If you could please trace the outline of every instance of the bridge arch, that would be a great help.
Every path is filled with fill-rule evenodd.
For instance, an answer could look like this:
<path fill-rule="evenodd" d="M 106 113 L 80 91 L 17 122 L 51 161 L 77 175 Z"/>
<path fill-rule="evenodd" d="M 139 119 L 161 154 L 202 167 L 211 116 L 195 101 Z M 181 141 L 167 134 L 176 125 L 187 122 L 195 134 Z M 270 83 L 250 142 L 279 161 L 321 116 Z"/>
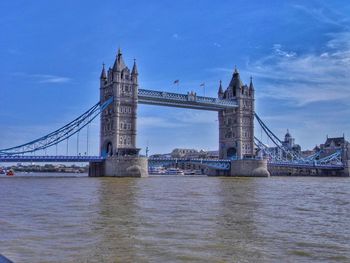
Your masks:
<path fill-rule="evenodd" d="M 232 159 L 236 157 L 237 157 L 237 149 L 235 147 L 231 147 L 227 149 L 227 157 L 228 159 Z"/>
<path fill-rule="evenodd" d="M 113 156 L 113 145 L 111 141 L 106 141 L 103 146 L 102 148 L 101 155 L 104 157 L 108 157 Z"/>

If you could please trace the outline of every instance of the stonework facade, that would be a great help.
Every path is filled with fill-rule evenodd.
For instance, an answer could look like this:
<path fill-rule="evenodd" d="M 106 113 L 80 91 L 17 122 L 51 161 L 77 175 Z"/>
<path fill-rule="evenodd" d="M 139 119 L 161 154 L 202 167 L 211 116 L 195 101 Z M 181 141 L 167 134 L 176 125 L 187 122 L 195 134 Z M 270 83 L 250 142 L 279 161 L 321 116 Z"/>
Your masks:
<path fill-rule="evenodd" d="M 219 111 L 218 115 L 219 123 L 219 158 L 224 159 L 249 158 L 255 156 L 254 147 L 254 87 L 251 79 L 249 86 L 243 84 L 240 78 L 239 72 L 235 69 L 229 85 L 225 91 L 223 91 L 221 81 L 220 84 L 218 94 L 219 99 L 237 100 L 238 108 L 234 109 L 227 109 Z"/>
<path fill-rule="evenodd" d="M 120 50 L 118 50 L 114 65 L 106 71 L 104 65 L 100 77 L 100 102 L 101 104 L 113 97 L 113 102 L 100 114 L 100 155 L 107 158 L 102 162 L 90 163 L 89 176 L 138 177 L 144 177 L 148 176 L 148 162 L 147 158 L 138 156 L 139 149 L 136 146 L 136 124 L 138 96 L 138 71 L 135 61 L 131 72 L 125 64 Z"/>
<path fill-rule="evenodd" d="M 118 52 L 115 62 L 112 68 L 109 68 L 107 73 L 103 65 L 103 67 L 100 79 L 100 100 L 102 104 L 112 96 L 114 99 L 113 103 L 101 113 L 100 148 L 100 155 L 108 157 L 113 156 L 134 155 L 138 153 L 138 149 L 136 147 L 136 125 L 137 111 L 138 89 L 138 73 L 136 63 L 135 61 L 131 72 L 125 64 L 120 49 Z"/>

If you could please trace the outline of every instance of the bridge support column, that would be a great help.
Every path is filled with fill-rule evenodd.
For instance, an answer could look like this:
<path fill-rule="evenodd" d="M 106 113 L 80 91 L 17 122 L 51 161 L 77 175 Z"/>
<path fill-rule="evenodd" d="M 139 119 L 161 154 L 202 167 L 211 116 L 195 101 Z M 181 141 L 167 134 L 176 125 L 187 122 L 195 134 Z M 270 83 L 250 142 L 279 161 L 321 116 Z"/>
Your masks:
<path fill-rule="evenodd" d="M 346 160 L 345 162 L 344 160 L 344 165 L 343 176 L 350 176 L 350 160 Z"/>
<path fill-rule="evenodd" d="M 239 176 L 258 177 L 267 177 L 271 176 L 267 168 L 267 160 L 246 159 L 241 159 L 243 160 L 235 160 L 231 161 L 231 165 L 230 176 Z"/>
<path fill-rule="evenodd" d="M 132 156 L 114 156 L 107 158 L 104 162 L 100 163 L 90 163 L 89 176 L 94 177 L 106 176 L 109 177 L 148 177 L 148 160 L 146 157 Z"/>

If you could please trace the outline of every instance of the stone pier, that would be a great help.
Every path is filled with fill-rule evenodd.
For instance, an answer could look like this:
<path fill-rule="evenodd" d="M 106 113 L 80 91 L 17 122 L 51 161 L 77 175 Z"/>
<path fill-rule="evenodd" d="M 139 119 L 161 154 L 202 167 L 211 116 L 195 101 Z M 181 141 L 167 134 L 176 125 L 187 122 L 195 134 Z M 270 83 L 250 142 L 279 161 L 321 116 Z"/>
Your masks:
<path fill-rule="evenodd" d="M 148 177 L 148 160 L 146 157 L 132 156 L 113 156 L 108 158 L 103 162 L 94 162 L 90 163 L 89 172 L 89 177 L 100 177 L 104 176 L 109 177 Z"/>
<path fill-rule="evenodd" d="M 254 177 L 267 177 L 271 176 L 267 168 L 267 160 L 247 159 L 243 159 L 241 160 L 235 160 L 231 161 L 231 165 L 230 176 L 235 176 Z"/>
<path fill-rule="evenodd" d="M 346 160 L 344 163 L 344 167 L 343 176 L 348 176 L 349 178 L 350 174 L 350 160 Z"/>

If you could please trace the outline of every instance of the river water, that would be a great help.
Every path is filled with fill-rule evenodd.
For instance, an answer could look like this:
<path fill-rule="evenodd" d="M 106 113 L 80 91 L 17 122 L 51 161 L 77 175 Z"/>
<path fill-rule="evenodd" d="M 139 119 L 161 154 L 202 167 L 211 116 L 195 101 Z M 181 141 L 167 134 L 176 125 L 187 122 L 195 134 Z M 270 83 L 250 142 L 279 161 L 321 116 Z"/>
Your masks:
<path fill-rule="evenodd" d="M 180 176 L 176 177 L 122 178 L 51 177 L 28 177 L 0 178 L 0 253 L 16 262 L 350 262 L 350 178 L 281 177 L 261 178 L 237 178 L 191 177 Z"/>

